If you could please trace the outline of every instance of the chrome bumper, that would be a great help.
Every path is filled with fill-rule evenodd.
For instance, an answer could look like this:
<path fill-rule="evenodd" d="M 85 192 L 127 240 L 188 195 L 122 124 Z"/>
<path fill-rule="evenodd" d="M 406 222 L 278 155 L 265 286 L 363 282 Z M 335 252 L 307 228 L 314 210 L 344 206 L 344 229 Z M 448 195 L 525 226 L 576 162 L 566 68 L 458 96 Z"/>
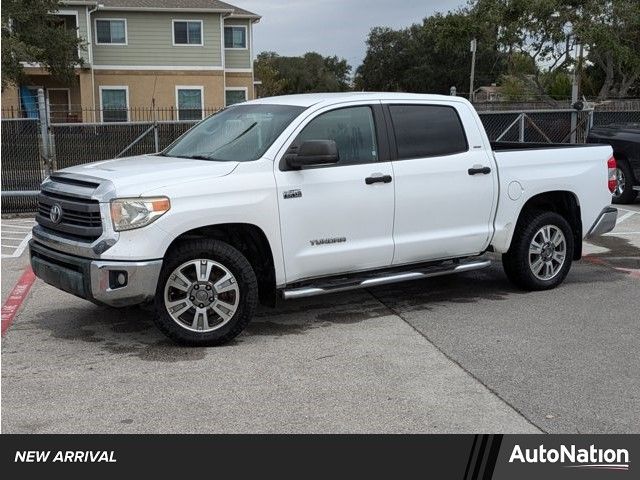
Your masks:
<path fill-rule="evenodd" d="M 141 304 L 149 301 L 154 298 L 158 280 L 163 260 L 153 260 L 134 262 L 102 261 L 73 256 L 53 250 L 31 239 L 30 246 L 30 254 L 32 269 L 37 276 L 47 283 L 67 292 L 95 303 L 117 307 Z M 121 274 L 126 281 L 123 285 L 119 284 L 118 278 Z"/>
<path fill-rule="evenodd" d="M 601 213 L 591 228 L 587 233 L 586 238 L 588 238 L 601 235 L 608 232 L 612 231 L 616 225 L 618 209 L 611 207 L 606 207 Z"/>

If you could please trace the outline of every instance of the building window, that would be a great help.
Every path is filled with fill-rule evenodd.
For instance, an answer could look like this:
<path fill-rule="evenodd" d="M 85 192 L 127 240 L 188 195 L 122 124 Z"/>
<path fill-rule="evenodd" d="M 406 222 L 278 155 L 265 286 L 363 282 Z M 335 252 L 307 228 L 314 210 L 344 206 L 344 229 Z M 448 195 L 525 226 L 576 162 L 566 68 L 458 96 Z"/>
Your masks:
<path fill-rule="evenodd" d="M 225 90 L 225 103 L 226 107 L 239 103 L 247 101 L 247 89 L 243 87 L 237 88 L 229 88 Z"/>
<path fill-rule="evenodd" d="M 247 27 L 243 26 L 228 26 L 224 28 L 224 41 L 226 49 L 247 49 Z"/>
<path fill-rule="evenodd" d="M 124 86 L 100 86 L 101 117 L 103 122 L 124 122 L 129 121 L 129 102 L 128 87 Z"/>
<path fill-rule="evenodd" d="M 173 20 L 173 45 L 184 45 L 203 46 L 203 41 L 202 36 L 203 22 L 200 20 Z"/>
<path fill-rule="evenodd" d="M 176 102 L 178 113 L 178 120 L 201 120 L 203 117 L 203 87 L 187 86 L 176 86 Z"/>
<path fill-rule="evenodd" d="M 95 19 L 96 40 L 96 44 L 104 44 L 127 45 L 127 24 L 126 19 Z"/>

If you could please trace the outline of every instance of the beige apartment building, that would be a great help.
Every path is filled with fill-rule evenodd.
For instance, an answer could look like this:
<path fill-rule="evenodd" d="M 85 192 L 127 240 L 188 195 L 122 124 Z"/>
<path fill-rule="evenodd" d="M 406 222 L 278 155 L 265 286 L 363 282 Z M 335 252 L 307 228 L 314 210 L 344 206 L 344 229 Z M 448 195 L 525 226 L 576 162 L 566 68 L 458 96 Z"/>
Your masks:
<path fill-rule="evenodd" d="M 77 68 L 75 81 L 71 84 L 60 84 L 38 65 L 26 65 L 27 80 L 21 85 L 8 87 L 2 93 L 2 113 L 15 109 L 22 116 L 33 116 L 37 89 L 43 88 L 52 120 L 60 122 L 103 122 L 149 120 L 153 114 L 162 120 L 195 120 L 216 109 L 254 98 L 253 47 L 253 25 L 259 21 L 259 15 L 217 0 L 114 0 L 82 1 L 66 0 L 59 11 L 53 13 L 66 28 L 74 29 L 84 41 L 84 47 L 78 51 L 83 61 L 82 67 Z"/>

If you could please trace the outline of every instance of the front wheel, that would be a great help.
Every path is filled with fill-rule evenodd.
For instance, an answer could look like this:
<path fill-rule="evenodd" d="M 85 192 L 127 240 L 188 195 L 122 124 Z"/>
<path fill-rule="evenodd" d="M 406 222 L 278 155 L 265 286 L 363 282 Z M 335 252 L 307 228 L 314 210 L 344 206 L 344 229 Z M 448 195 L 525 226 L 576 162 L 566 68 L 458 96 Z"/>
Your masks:
<path fill-rule="evenodd" d="M 554 212 L 531 212 L 524 215 L 519 221 L 509 251 L 503 255 L 503 268 L 510 281 L 521 288 L 528 290 L 542 290 L 554 288 L 562 282 L 568 273 L 573 259 L 574 243 L 571 227 L 562 216 Z"/>
<path fill-rule="evenodd" d="M 240 333 L 250 321 L 256 309 L 258 294 L 257 280 L 254 271 L 247 260 L 238 250 L 223 242 L 216 240 L 193 240 L 179 245 L 168 254 L 162 269 L 155 297 L 156 323 L 160 330 L 173 340 L 182 344 L 198 346 L 213 346 L 228 342 Z"/>

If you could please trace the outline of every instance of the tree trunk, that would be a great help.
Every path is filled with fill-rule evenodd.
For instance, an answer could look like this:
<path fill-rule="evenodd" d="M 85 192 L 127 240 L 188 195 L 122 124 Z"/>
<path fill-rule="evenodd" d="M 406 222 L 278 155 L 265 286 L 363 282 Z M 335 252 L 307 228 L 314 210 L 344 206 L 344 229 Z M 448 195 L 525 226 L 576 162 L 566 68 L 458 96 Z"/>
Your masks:
<path fill-rule="evenodd" d="M 598 100 L 604 100 L 609 98 L 610 94 L 614 81 L 614 71 L 613 60 L 611 54 L 607 53 L 603 63 L 605 67 L 605 79 L 603 84 L 598 95 Z"/>
<path fill-rule="evenodd" d="M 640 76 L 640 71 L 635 73 L 628 76 L 625 76 L 624 75 L 619 87 L 618 96 L 622 98 L 627 96 L 629 90 L 635 82 Z"/>

